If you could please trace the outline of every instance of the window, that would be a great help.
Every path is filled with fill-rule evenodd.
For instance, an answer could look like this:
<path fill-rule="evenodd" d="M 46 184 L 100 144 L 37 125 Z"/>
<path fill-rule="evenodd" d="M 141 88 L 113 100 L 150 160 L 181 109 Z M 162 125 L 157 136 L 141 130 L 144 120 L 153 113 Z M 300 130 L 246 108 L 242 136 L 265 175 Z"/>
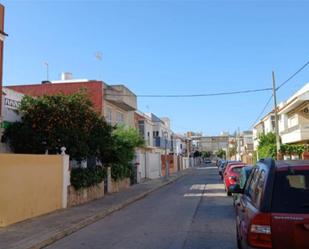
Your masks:
<path fill-rule="evenodd" d="M 252 200 L 254 197 L 254 191 L 257 183 L 259 171 L 258 168 L 256 168 L 252 175 L 251 180 L 250 178 L 250 183 L 248 184 L 246 193 Z"/>
<path fill-rule="evenodd" d="M 237 174 L 240 174 L 242 169 L 242 167 L 234 167 L 230 170 L 233 172 Z"/>
<path fill-rule="evenodd" d="M 144 122 L 145 121 L 141 120 L 139 121 L 138 122 L 139 133 L 140 135 L 144 140 L 145 127 Z"/>
<path fill-rule="evenodd" d="M 262 170 L 259 176 L 259 177 L 256 188 L 254 197 L 255 199 L 254 198 L 255 205 L 256 207 L 260 207 L 262 199 L 264 186 L 265 182 L 266 174 L 264 170 Z"/>
<path fill-rule="evenodd" d="M 116 122 L 117 124 L 121 124 L 124 123 L 124 114 L 120 112 L 116 112 Z"/>
<path fill-rule="evenodd" d="M 309 214 L 309 170 L 289 170 L 285 171 L 277 172 L 274 187 L 272 205 L 272 211 L 280 213 L 303 213 Z"/>
<path fill-rule="evenodd" d="M 108 107 L 106 109 L 106 113 L 105 118 L 108 123 L 112 123 L 112 109 Z"/>
<path fill-rule="evenodd" d="M 294 115 L 288 119 L 288 128 L 290 128 L 296 126 L 298 124 L 298 120 L 296 115 Z"/>

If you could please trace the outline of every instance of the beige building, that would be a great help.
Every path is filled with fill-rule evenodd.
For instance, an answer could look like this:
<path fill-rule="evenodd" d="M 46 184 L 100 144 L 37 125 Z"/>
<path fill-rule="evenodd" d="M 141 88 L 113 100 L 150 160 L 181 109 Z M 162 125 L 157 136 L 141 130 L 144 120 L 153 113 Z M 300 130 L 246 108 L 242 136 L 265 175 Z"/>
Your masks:
<path fill-rule="evenodd" d="M 279 109 L 279 131 L 281 138 L 283 144 L 303 143 L 309 143 L 309 83 L 307 83 L 298 91 L 289 98 Z"/>
<path fill-rule="evenodd" d="M 127 125 L 131 127 L 135 127 L 134 114 L 137 107 L 137 100 L 136 95 L 123 85 L 110 85 L 104 84 L 104 102 L 103 106 L 104 110 L 104 116 L 107 122 L 113 125 L 119 124 L 123 124 Z"/>

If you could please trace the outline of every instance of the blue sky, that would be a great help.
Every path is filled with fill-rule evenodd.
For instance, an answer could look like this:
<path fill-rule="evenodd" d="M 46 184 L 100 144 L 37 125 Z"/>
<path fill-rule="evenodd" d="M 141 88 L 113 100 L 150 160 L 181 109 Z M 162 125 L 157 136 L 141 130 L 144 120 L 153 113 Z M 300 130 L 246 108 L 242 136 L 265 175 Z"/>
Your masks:
<path fill-rule="evenodd" d="M 73 73 L 74 78 L 102 79 L 109 84 L 124 84 L 137 94 L 200 94 L 272 87 L 271 71 L 275 71 L 278 85 L 286 79 L 309 60 L 309 42 L 308 23 L 309 1 L 144 1 L 25 1 L 11 1 L 2 1 L 6 8 L 5 30 L 9 35 L 5 42 L 4 85 L 36 83 L 46 79 L 44 61 L 50 64 L 50 80 L 58 80 L 61 72 L 68 71 Z M 239 127 L 242 131 L 250 128 L 272 92 L 201 98 L 138 98 L 138 108 L 144 112 L 152 112 L 159 116 L 169 116 L 175 132 L 184 132 L 188 130 L 200 131 L 208 135 L 215 135 L 224 130 L 233 132 Z M 309 80 L 309 66 L 277 92 L 279 101 L 285 100 Z M 95 60 L 95 54 L 99 50 L 103 56 L 101 61 Z M 266 112 L 272 108 L 270 104 Z"/>

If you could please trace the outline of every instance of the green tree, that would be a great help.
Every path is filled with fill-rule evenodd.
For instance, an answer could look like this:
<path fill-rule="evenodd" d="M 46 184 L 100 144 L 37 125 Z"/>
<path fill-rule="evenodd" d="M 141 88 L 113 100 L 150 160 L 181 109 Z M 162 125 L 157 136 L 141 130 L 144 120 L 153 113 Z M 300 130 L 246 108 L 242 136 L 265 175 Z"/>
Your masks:
<path fill-rule="evenodd" d="M 270 157 L 275 158 L 276 156 L 276 135 L 273 133 L 268 133 L 266 134 L 261 134 L 259 138 L 258 154 L 259 158 L 265 158 Z"/>
<path fill-rule="evenodd" d="M 224 149 L 219 149 L 216 153 L 217 157 L 222 158 L 226 158 L 226 151 L 222 150 Z"/>
<path fill-rule="evenodd" d="M 235 156 L 237 151 L 236 152 L 236 147 L 234 146 L 230 148 L 229 149 L 229 156 L 230 158 L 234 156 Z"/>
<path fill-rule="evenodd" d="M 109 149 L 113 143 L 111 134 L 113 129 L 94 110 L 86 92 L 85 91 L 67 96 L 62 94 L 34 98 L 26 95 L 22 100 L 19 110 L 22 116 L 22 121 L 11 124 L 5 131 L 4 136 L 15 153 L 44 153 L 46 149 L 52 154 L 58 153 L 61 146 L 65 146 L 71 158 L 80 161 L 90 156 L 99 156 L 102 161 L 109 161 L 111 156 L 112 150 Z"/>
<path fill-rule="evenodd" d="M 112 177 L 115 180 L 122 179 L 126 177 L 131 177 L 132 175 L 133 166 L 132 162 L 134 158 L 135 152 L 135 147 L 140 147 L 144 145 L 144 140 L 141 138 L 136 129 L 122 125 L 116 127 L 112 134 L 114 142 L 113 150 L 112 165 L 111 169 Z"/>

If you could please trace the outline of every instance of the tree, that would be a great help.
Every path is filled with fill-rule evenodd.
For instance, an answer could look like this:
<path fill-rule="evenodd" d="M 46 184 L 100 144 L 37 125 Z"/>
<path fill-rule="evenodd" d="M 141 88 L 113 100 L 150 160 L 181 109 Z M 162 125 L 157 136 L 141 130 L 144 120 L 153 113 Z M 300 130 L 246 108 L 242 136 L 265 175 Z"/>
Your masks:
<path fill-rule="evenodd" d="M 229 156 L 230 158 L 236 155 L 237 151 L 236 152 L 236 147 L 234 146 L 230 148 L 229 149 Z"/>
<path fill-rule="evenodd" d="M 144 145 L 144 140 L 141 138 L 136 129 L 122 125 L 116 127 L 112 134 L 114 141 L 113 154 L 111 171 L 113 180 L 116 180 L 132 176 L 132 172 L 133 168 L 132 160 L 134 159 L 135 151 L 135 147 L 140 147 Z"/>
<path fill-rule="evenodd" d="M 226 158 L 226 151 L 222 150 L 224 149 L 219 149 L 216 154 L 218 156 L 216 157 L 222 158 Z"/>
<path fill-rule="evenodd" d="M 198 151 L 196 151 L 193 153 L 193 157 L 196 158 L 197 157 L 201 157 L 202 155 L 202 153 Z"/>
<path fill-rule="evenodd" d="M 258 154 L 259 158 L 263 158 L 270 157 L 275 158 L 276 156 L 276 135 L 273 133 L 268 133 L 266 134 L 261 134 L 259 138 Z"/>
<path fill-rule="evenodd" d="M 202 150 L 201 155 L 203 158 L 207 158 L 211 156 L 211 152 L 209 151 L 203 151 Z"/>
<path fill-rule="evenodd" d="M 89 156 L 99 156 L 102 161 L 109 161 L 112 150 L 108 149 L 112 144 L 112 137 L 111 135 L 113 128 L 104 121 L 94 110 L 92 104 L 85 91 L 83 91 L 68 96 L 61 94 L 50 96 L 45 96 L 34 98 L 26 95 L 22 100 L 19 110 L 22 116 L 21 122 L 17 122 L 10 125 L 5 131 L 4 136 L 15 153 L 44 153 L 46 149 L 51 154 L 55 154 L 59 151 L 60 147 L 65 146 L 70 157 L 78 161 L 84 160 Z"/>

